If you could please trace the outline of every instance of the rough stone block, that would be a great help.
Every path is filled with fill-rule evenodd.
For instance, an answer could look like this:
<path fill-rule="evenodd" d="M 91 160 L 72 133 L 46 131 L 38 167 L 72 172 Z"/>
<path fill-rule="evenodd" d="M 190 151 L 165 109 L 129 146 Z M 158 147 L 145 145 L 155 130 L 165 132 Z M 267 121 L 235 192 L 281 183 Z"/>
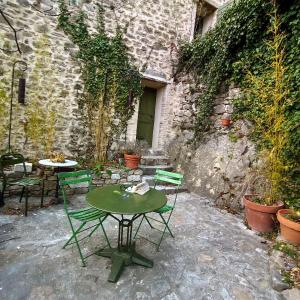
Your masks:
<path fill-rule="evenodd" d="M 104 179 L 110 179 L 111 177 L 109 174 L 105 173 L 103 173 L 101 177 Z"/>
<path fill-rule="evenodd" d="M 300 289 L 296 288 L 293 288 L 282 292 L 284 299 L 285 300 L 293 300 L 300 299 Z"/>
<path fill-rule="evenodd" d="M 217 114 L 222 114 L 226 112 L 225 106 L 222 104 L 218 105 L 214 107 L 214 112 Z"/>
<path fill-rule="evenodd" d="M 112 174 L 111 177 L 112 180 L 119 180 L 121 178 L 120 174 Z"/>
<path fill-rule="evenodd" d="M 108 179 L 106 179 L 105 182 L 105 184 L 115 184 L 118 182 L 116 180 Z"/>
<path fill-rule="evenodd" d="M 143 171 L 140 169 L 136 169 L 138 170 L 134 170 L 134 175 L 143 175 Z"/>
<path fill-rule="evenodd" d="M 139 175 L 129 175 L 127 179 L 129 182 L 136 182 L 141 181 L 141 176 Z"/>

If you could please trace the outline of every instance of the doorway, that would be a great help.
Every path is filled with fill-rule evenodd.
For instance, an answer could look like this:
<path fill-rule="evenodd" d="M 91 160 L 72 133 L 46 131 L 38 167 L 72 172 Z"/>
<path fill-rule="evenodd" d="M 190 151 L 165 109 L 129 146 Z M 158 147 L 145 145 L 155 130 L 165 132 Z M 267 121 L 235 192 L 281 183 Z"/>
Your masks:
<path fill-rule="evenodd" d="M 143 140 L 147 141 L 148 145 L 152 148 L 153 134 L 155 115 L 156 101 L 157 91 L 156 89 L 148 87 L 144 87 L 144 92 L 140 100 L 139 107 L 138 119 L 137 128 L 137 134 L 136 136 L 137 140 Z"/>

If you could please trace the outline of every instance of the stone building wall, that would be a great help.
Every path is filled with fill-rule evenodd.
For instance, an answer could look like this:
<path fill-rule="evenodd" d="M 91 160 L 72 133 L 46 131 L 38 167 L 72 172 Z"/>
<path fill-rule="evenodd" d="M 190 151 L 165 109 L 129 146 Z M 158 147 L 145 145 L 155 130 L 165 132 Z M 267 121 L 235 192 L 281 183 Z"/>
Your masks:
<path fill-rule="evenodd" d="M 135 185 L 143 180 L 142 179 L 143 172 L 141 169 L 131 170 L 116 168 L 112 168 L 108 167 L 105 171 L 94 172 L 92 175 L 92 186 L 97 187 L 101 187 L 107 185 L 116 184 L 125 185 L 123 186 Z M 55 196 L 56 190 L 57 180 L 57 176 L 56 172 L 53 168 L 49 167 L 43 167 L 33 171 L 33 174 L 36 173 L 44 180 L 44 196 Z M 65 187 L 67 194 L 86 193 L 88 190 L 86 182 L 81 184 L 75 184 Z M 4 196 L 6 197 L 19 194 L 22 189 L 19 185 L 12 185 L 6 187 Z M 29 195 L 40 196 L 42 195 L 42 184 L 29 187 Z M 23 174 L 21 173 L 16 173 L 12 174 L 17 178 Z M 67 172 L 71 169 L 66 169 Z"/>
<path fill-rule="evenodd" d="M 81 94 L 83 88 L 80 76 L 80 67 L 73 57 L 76 52 L 76 48 L 65 34 L 57 28 L 57 17 L 52 15 L 57 14 L 57 1 L 51 0 L 0 0 L 1 7 L 15 28 L 19 30 L 17 34 L 22 53 L 4 51 L 0 51 L 0 79 L 9 96 L 11 72 L 13 61 L 22 59 L 28 63 L 27 77 L 26 106 L 16 105 L 14 112 L 12 143 L 14 148 L 33 158 L 38 158 L 44 155 L 42 149 L 33 143 L 32 139 L 25 134 L 28 111 L 35 110 L 36 115 L 43 113 L 43 118 L 47 119 L 46 124 L 50 124 L 50 115 L 49 111 L 54 110 L 56 115 L 54 146 L 54 150 L 63 152 L 68 156 L 82 156 L 85 152 L 85 146 L 88 142 L 87 130 L 82 124 L 81 120 L 82 116 L 77 104 L 77 99 Z M 163 149 L 165 144 L 174 136 L 173 125 L 173 119 L 182 101 L 180 92 L 185 83 L 177 83 L 172 80 L 177 61 L 177 50 L 180 42 L 190 40 L 193 34 L 196 10 L 195 0 L 103 0 L 105 23 L 106 31 L 110 34 L 114 34 L 118 25 L 124 29 L 124 40 L 133 61 L 147 80 L 146 85 L 159 83 L 158 93 L 160 98 L 160 115 L 156 122 L 157 148 Z M 78 0 L 78 6 L 70 6 L 71 10 L 76 11 L 81 7 L 88 16 L 91 31 L 95 29 L 96 21 L 97 1 Z M 12 32 L 0 15 L 0 48 L 15 49 Z M 127 133 L 128 139 L 135 139 L 137 122 L 137 112 L 129 124 Z M 1 137 L 1 149 L 5 148 L 7 136 Z M 225 0 L 210 1 L 216 6 L 221 5 Z M 38 142 L 49 140 L 47 134 Z M 44 128 L 44 132 L 52 132 L 48 127 Z M 37 136 L 42 135 L 37 132 Z M 16 102 L 16 94 L 14 100 Z"/>
<path fill-rule="evenodd" d="M 229 118 L 233 110 L 232 99 L 239 95 L 239 88 L 231 87 L 228 91 L 221 94 L 215 99 L 214 112 L 211 117 L 212 123 L 210 131 L 205 136 L 202 141 L 196 144 L 192 143 L 194 135 L 192 126 L 195 121 L 195 100 L 201 92 L 201 87 L 190 84 L 191 89 L 181 87 L 182 101 L 174 117 L 173 129 L 174 135 L 173 139 L 167 148 L 169 154 L 178 171 L 182 172 L 185 176 L 186 183 L 189 190 L 210 198 L 215 200 L 215 204 L 225 207 L 236 210 L 240 209 L 242 205 L 241 199 L 244 194 L 250 187 L 249 183 L 253 178 L 253 168 L 257 163 L 256 150 L 254 144 L 248 139 L 251 132 L 251 124 L 244 120 L 233 121 L 231 125 L 227 127 L 222 126 L 221 121 L 225 113 Z M 198 88 L 195 93 L 191 94 L 190 90 L 194 90 Z"/>
<path fill-rule="evenodd" d="M 37 2 L 33 0 L 1 0 L 1 7 L 11 22 L 18 31 L 18 39 L 23 54 L 0 51 L 0 79 L 9 94 L 11 72 L 13 61 L 22 59 L 28 63 L 27 77 L 26 106 L 16 105 L 14 112 L 12 142 L 14 149 L 20 150 L 28 156 L 37 158 L 43 155 L 42 150 L 32 143 L 31 139 L 25 134 L 26 122 L 26 111 L 31 104 L 38 115 L 41 111 L 48 115 L 50 107 L 54 107 L 56 114 L 56 132 L 54 144 L 55 150 L 62 151 L 68 156 L 82 155 L 84 151 L 84 146 L 87 142 L 86 128 L 82 127 L 80 121 L 81 115 L 77 105 L 77 99 L 82 91 L 82 83 L 80 79 L 80 67 L 73 58 L 76 49 L 65 34 L 57 28 L 57 18 L 49 15 L 57 13 L 57 1 L 44 0 Z M 117 25 L 127 29 L 124 35 L 124 39 L 132 59 L 139 69 L 147 78 L 162 81 L 164 86 L 159 129 L 159 146 L 161 149 L 172 130 L 171 125 L 172 121 L 174 102 L 180 100 L 176 95 L 176 86 L 172 78 L 177 59 L 176 51 L 179 41 L 190 39 L 193 31 L 195 4 L 193 0 L 142 0 L 112 1 L 107 0 L 103 1 L 105 11 L 105 24 L 107 32 L 114 34 Z M 0 23 L 3 27 L 0 33 L 0 48 L 6 48 L 15 49 L 12 33 L 1 16 Z M 83 1 L 79 4 L 87 14 L 92 31 L 96 21 L 96 1 Z M 38 59 L 42 59 L 46 52 L 47 59 L 42 65 Z M 49 9 L 52 4 L 54 9 L 48 13 L 38 12 Z M 5 148 L 7 136 L 4 136 L 1 148 Z M 32 7 L 36 3 L 42 3 L 36 7 L 38 11 Z"/>

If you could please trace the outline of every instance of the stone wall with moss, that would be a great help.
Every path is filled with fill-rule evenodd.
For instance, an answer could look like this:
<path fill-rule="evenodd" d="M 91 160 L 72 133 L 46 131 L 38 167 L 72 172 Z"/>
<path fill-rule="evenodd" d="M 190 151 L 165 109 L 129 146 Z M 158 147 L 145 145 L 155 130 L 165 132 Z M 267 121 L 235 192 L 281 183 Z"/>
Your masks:
<path fill-rule="evenodd" d="M 233 86 L 216 97 L 214 105 L 214 113 L 210 116 L 211 122 L 210 131 L 206 133 L 202 140 L 195 143 L 193 126 L 194 126 L 196 114 L 195 104 L 195 100 L 201 92 L 201 86 L 193 84 L 191 80 L 182 78 L 182 81 L 188 80 L 185 86 L 181 88 L 181 94 L 182 100 L 174 116 L 173 131 L 174 137 L 166 149 L 173 163 L 177 170 L 185 174 L 185 178 L 188 189 L 201 195 L 215 200 L 215 204 L 235 211 L 239 211 L 243 205 L 242 200 L 243 196 L 251 187 L 250 183 L 253 177 L 255 166 L 258 164 L 255 145 L 250 141 L 249 136 L 251 133 L 251 123 L 245 120 L 232 121 L 231 126 L 223 126 L 221 120 L 225 115 L 230 118 L 233 110 L 232 100 L 239 95 L 239 89 Z"/>
<path fill-rule="evenodd" d="M 0 51 L 0 92 L 8 97 L 1 96 L 1 102 L 6 101 L 5 107 L 6 111 L 9 95 L 12 65 L 15 60 L 25 60 L 29 66 L 26 73 L 27 85 L 25 107 L 16 103 L 17 95 L 14 95 L 14 109 L 12 145 L 15 150 L 21 151 L 27 156 L 36 159 L 48 155 L 52 150 L 64 152 L 69 157 L 83 156 L 86 150 L 87 140 L 86 128 L 82 126 L 80 109 L 77 103 L 83 89 L 80 77 L 80 67 L 74 58 L 76 48 L 62 31 L 57 29 L 57 17 L 52 15 L 58 14 L 57 1 L 11 0 L 2 0 L 2 9 L 16 30 L 22 54 L 13 51 L 16 47 L 11 30 L 7 25 L 4 19 L 0 16 L 0 48 L 10 51 Z M 160 78 L 166 82 L 165 100 L 162 106 L 159 139 L 160 149 L 174 135 L 172 125 L 175 111 L 181 100 L 178 90 L 182 85 L 174 82 L 173 76 L 177 62 L 177 51 L 180 41 L 191 39 L 193 31 L 196 5 L 194 0 L 152 0 L 148 1 L 140 0 L 112 1 L 107 0 L 102 1 L 105 13 L 105 27 L 107 32 L 113 34 L 118 26 L 124 29 L 124 39 L 132 59 L 141 72 L 148 77 Z M 86 12 L 92 31 L 96 23 L 96 1 L 79 1 L 79 6 Z M 1 139 L 1 150 L 6 147 L 7 136 L 5 132 Z M 0 124 L 6 133 L 7 118 L 1 118 Z M 73 11 L 79 10 L 78 6 L 72 6 Z"/>
<path fill-rule="evenodd" d="M 5 50 L 0 51 L 0 69 L 1 91 L 6 94 L 6 117 L 0 119 L 1 125 L 6 129 L 4 134 L 1 138 L 1 151 L 7 147 L 7 132 L 8 112 L 10 97 L 10 88 L 13 62 L 17 60 L 24 60 L 29 67 L 25 73 L 26 79 L 26 105 L 17 104 L 17 97 L 19 70 L 17 63 L 16 70 L 15 90 L 13 103 L 12 142 L 12 148 L 23 153 L 32 159 L 37 159 L 46 155 L 52 150 L 63 151 L 68 155 L 72 155 L 72 150 L 70 137 L 73 123 L 77 123 L 73 113 L 78 109 L 76 101 L 76 83 L 80 82 L 80 69 L 73 61 L 71 52 L 66 50 L 72 47 L 64 34 L 56 29 L 56 18 L 45 15 L 35 10 L 30 6 L 34 1 L 5 1 L 1 7 L 6 16 L 17 31 L 18 40 L 22 53 L 14 52 L 16 45 L 12 33 L 4 19 L 0 16 L 1 31 L 0 47 Z"/>

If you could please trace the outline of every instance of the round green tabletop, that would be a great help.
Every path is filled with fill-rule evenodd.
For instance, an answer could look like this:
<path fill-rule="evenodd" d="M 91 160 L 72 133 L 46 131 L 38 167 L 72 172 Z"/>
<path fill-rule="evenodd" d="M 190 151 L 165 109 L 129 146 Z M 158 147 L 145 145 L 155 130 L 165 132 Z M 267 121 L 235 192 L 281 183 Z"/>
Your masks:
<path fill-rule="evenodd" d="M 104 211 L 109 213 L 120 214 L 140 214 L 154 211 L 162 207 L 166 204 L 167 200 L 166 195 L 162 192 L 151 188 L 148 192 L 143 195 L 139 195 L 134 193 L 129 193 L 122 190 L 121 185 L 109 185 L 100 188 L 96 188 L 88 192 L 87 197 L 87 201 L 89 205 L 93 207 Z"/>

